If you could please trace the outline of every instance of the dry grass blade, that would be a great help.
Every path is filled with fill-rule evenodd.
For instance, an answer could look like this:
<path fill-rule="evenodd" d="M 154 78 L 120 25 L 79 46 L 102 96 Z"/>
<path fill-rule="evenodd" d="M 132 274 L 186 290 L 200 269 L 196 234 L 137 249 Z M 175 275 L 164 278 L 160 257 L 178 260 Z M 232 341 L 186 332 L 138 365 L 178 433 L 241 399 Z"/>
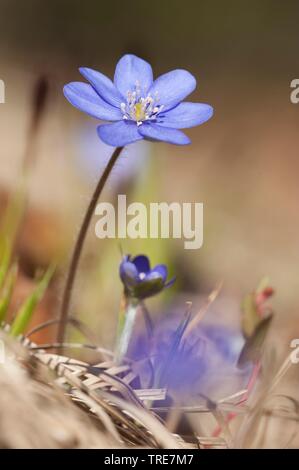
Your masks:
<path fill-rule="evenodd" d="M 194 330 L 202 320 L 203 319 L 211 304 L 215 301 L 219 294 L 222 288 L 223 283 L 221 281 L 218 286 L 211 292 L 203 306 L 202 306 L 198 312 L 189 323 L 187 326 L 183 335 L 183 339 L 186 339 L 189 334 Z"/>
<path fill-rule="evenodd" d="M 100 353 L 101 357 L 105 360 L 107 360 L 107 358 L 113 358 L 114 354 L 110 351 L 104 348 L 98 347 L 90 344 L 74 343 L 45 343 L 47 344 L 43 344 L 37 345 L 33 344 L 30 348 L 31 351 L 52 350 L 53 349 L 57 350 L 62 349 L 87 349 L 91 350 L 95 353 Z"/>
<path fill-rule="evenodd" d="M 198 445 L 200 449 L 227 449 L 228 447 L 226 441 L 222 438 L 218 438 L 197 436 Z"/>
<path fill-rule="evenodd" d="M 272 378 L 270 374 L 265 375 L 259 387 L 259 388 L 255 395 L 251 401 L 249 412 L 245 415 L 235 440 L 235 447 L 240 448 L 247 448 L 256 447 L 257 436 L 259 431 L 265 414 L 269 414 L 269 408 L 267 408 L 267 403 L 271 398 L 277 386 L 288 371 L 292 365 L 292 353 L 290 353 Z M 265 438 L 266 431 L 265 429 L 263 439 Z M 297 404 L 297 400 L 291 399 L 294 400 Z M 295 414 L 297 415 L 297 410 Z M 273 363 L 272 366 L 274 368 Z"/>
<path fill-rule="evenodd" d="M 134 390 L 135 394 L 137 395 L 140 400 L 145 401 L 150 400 L 148 401 L 165 400 L 166 398 L 166 394 L 167 390 L 165 388 L 162 388 L 158 389 L 140 389 Z"/>
<path fill-rule="evenodd" d="M 104 425 L 106 429 L 115 439 L 117 441 L 121 443 L 123 442 L 113 422 L 108 413 L 91 398 L 79 390 L 73 390 L 71 394 L 79 399 L 85 404 L 92 409 L 92 412 L 96 414 Z"/>
<path fill-rule="evenodd" d="M 118 431 L 123 437 L 127 434 L 127 430 L 130 429 L 130 441 L 140 445 L 145 445 L 151 447 L 157 447 L 155 440 L 149 433 L 148 430 L 142 422 L 137 425 L 128 412 L 128 407 L 133 406 L 135 410 L 133 416 L 141 409 L 146 413 L 144 406 L 132 389 L 125 381 L 104 370 L 106 364 L 100 364 L 92 366 L 83 362 L 60 356 L 43 352 L 35 353 L 36 358 L 44 363 L 58 374 L 67 383 L 72 387 L 71 394 L 78 399 L 78 389 L 80 392 L 80 400 L 90 409 L 95 410 L 95 404 L 105 410 L 106 414 L 110 416 L 114 423 L 118 423 Z M 120 398 L 126 406 L 123 410 L 115 406 L 115 400 L 119 398 L 114 394 L 111 393 L 115 390 L 126 399 Z M 124 372 L 130 368 L 127 366 L 116 366 L 112 364 L 109 371 L 116 372 Z M 109 402 L 108 400 L 102 397 L 109 397 Z M 110 390 L 108 395 L 106 390 Z M 115 399 L 111 400 L 112 395 Z"/>
<path fill-rule="evenodd" d="M 118 442 L 111 433 L 105 433 L 93 424 L 92 420 L 59 389 L 51 379 L 48 369 L 43 365 L 36 362 L 20 344 L 0 332 L 1 340 L 4 341 L 7 354 L 5 362 L 1 364 L 0 383 L 1 390 L 0 399 L 1 418 L 0 423 L 0 448 L 7 448 L 105 448 L 115 446 Z"/>
<path fill-rule="evenodd" d="M 72 326 L 76 329 L 82 334 L 95 346 L 97 342 L 96 338 L 92 331 L 82 322 L 78 319 L 73 317 L 69 317 L 67 321 Z M 56 319 L 49 320 L 38 325 L 30 330 L 25 336 L 26 338 L 30 338 L 33 334 L 42 330 L 49 327 L 59 323 L 60 319 L 56 318 Z"/>
<path fill-rule="evenodd" d="M 70 386 L 75 388 L 75 396 L 78 390 L 82 392 L 81 399 L 86 395 L 87 399 L 86 405 L 89 410 L 90 398 L 98 405 L 102 407 L 108 415 L 112 418 L 115 423 L 119 423 L 127 429 L 131 431 L 132 440 L 139 444 L 147 445 L 152 447 L 153 443 L 151 439 L 147 434 L 146 430 L 136 426 L 121 409 L 111 405 L 103 396 L 104 392 L 99 388 L 95 390 L 84 382 L 81 377 L 82 373 L 84 374 L 84 369 L 86 365 L 82 362 L 81 368 L 77 360 L 68 360 L 64 357 L 56 358 L 52 357 L 50 358 L 42 357 L 44 353 L 39 353 L 37 357 L 40 361 L 45 361 L 52 370 L 56 371 L 59 376 L 64 378 L 65 380 Z M 53 362 L 49 366 L 49 360 Z"/>
<path fill-rule="evenodd" d="M 126 402 L 122 399 L 114 395 L 109 394 L 104 392 L 104 396 L 110 401 L 121 408 L 129 415 L 142 425 L 142 426 L 146 426 L 147 430 L 151 433 L 155 440 L 157 445 L 157 447 L 167 449 L 175 449 L 182 448 L 180 443 L 165 427 L 157 418 L 157 417 L 150 413 L 145 409 L 138 408 L 131 404 Z"/>

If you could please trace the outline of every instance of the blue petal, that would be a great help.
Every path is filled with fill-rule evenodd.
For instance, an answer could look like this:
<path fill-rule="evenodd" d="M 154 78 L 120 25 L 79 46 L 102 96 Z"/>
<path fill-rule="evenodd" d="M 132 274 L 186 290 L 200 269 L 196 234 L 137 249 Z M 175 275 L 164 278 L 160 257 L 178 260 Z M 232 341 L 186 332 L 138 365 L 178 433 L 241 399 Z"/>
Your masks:
<path fill-rule="evenodd" d="M 131 287 L 135 285 L 138 281 L 138 272 L 136 266 L 132 263 L 128 261 L 123 261 L 120 265 L 119 273 L 120 271 L 120 277 L 124 284 Z"/>
<path fill-rule="evenodd" d="M 172 144 L 181 145 L 185 145 L 190 144 L 190 140 L 184 133 L 179 130 L 160 126 L 155 124 L 151 124 L 147 123 L 148 124 L 142 124 L 138 129 L 139 133 L 144 137 L 150 140 L 161 141 L 167 142 Z"/>
<path fill-rule="evenodd" d="M 117 64 L 114 77 L 114 82 L 117 88 L 122 94 L 125 98 L 127 96 L 127 92 L 135 89 L 137 83 L 139 84 L 142 92 L 142 95 L 146 95 L 153 81 L 153 73 L 150 64 L 134 55 L 128 54 L 122 57 Z"/>
<path fill-rule="evenodd" d="M 101 99 L 91 85 L 85 83 L 77 82 L 73 82 L 66 85 L 63 90 L 65 96 L 70 103 L 82 111 L 96 118 L 111 121 L 116 121 L 122 118 L 122 114 L 120 110 L 110 105 L 105 101 Z"/>
<path fill-rule="evenodd" d="M 148 281 L 152 281 L 162 279 L 160 280 L 164 283 L 163 279 L 160 273 L 156 272 L 152 270 L 147 274 L 142 282 L 146 283 Z M 163 283 L 161 286 L 163 290 Z"/>
<path fill-rule="evenodd" d="M 167 288 L 173 285 L 176 280 L 176 277 L 174 277 L 168 281 L 164 286 L 166 288 Z"/>
<path fill-rule="evenodd" d="M 167 267 L 165 265 L 161 264 L 156 266 L 151 270 L 154 272 L 158 272 L 160 276 L 162 276 L 164 282 L 166 281 L 168 273 Z"/>
<path fill-rule="evenodd" d="M 197 103 L 183 102 L 174 108 L 168 111 L 167 111 L 164 116 L 163 112 L 159 115 L 158 120 L 159 125 L 171 128 L 180 129 L 187 128 L 199 125 L 205 122 L 210 119 L 213 114 L 213 108 L 207 104 Z"/>
<path fill-rule="evenodd" d="M 136 123 L 127 122 L 123 120 L 116 123 L 103 125 L 97 127 L 99 138 L 105 143 L 112 146 L 117 147 L 125 146 L 126 145 L 142 139 L 143 138 L 138 132 Z"/>
<path fill-rule="evenodd" d="M 138 255 L 140 256 L 136 256 L 132 261 L 132 262 L 136 267 L 139 273 L 146 273 L 150 271 L 150 263 L 148 257 L 143 255 Z"/>
<path fill-rule="evenodd" d="M 111 80 L 107 77 L 101 73 L 92 69 L 88 68 L 81 67 L 79 70 L 85 79 L 86 78 L 95 89 L 98 94 L 108 103 L 119 108 L 123 98 Z"/>
<path fill-rule="evenodd" d="M 189 72 L 185 70 L 178 69 L 159 76 L 155 81 L 149 91 L 152 97 L 156 96 L 159 100 L 159 104 L 164 106 L 163 112 L 164 111 L 172 108 L 178 104 L 196 88 L 196 81 L 194 77 Z"/>

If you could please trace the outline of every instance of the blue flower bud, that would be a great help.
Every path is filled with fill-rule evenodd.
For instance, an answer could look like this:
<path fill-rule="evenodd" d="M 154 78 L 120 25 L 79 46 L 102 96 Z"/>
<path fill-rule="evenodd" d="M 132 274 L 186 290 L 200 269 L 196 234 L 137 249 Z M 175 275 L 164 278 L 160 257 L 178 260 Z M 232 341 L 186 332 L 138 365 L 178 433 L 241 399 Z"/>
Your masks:
<path fill-rule="evenodd" d="M 153 296 L 157 294 L 174 283 L 175 279 L 174 278 L 167 282 L 168 271 L 166 266 L 162 264 L 158 265 L 151 269 L 149 259 L 143 255 L 139 255 L 132 259 L 130 255 L 125 255 L 121 263 L 119 271 L 120 273 L 120 277 L 124 285 L 126 296 L 141 300 Z"/>

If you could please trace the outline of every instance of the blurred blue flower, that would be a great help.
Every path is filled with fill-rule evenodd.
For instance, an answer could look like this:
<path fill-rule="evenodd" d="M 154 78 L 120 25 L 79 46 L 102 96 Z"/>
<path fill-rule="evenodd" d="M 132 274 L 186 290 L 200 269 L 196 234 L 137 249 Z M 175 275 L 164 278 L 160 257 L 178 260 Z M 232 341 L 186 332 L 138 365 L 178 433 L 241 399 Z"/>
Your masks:
<path fill-rule="evenodd" d="M 190 139 L 179 129 L 194 127 L 207 121 L 213 115 L 213 109 L 210 105 L 201 103 L 181 102 L 196 88 L 196 80 L 188 71 L 179 69 L 163 74 L 154 81 L 151 65 L 134 55 L 128 54 L 122 57 L 117 64 L 114 77 L 114 83 L 107 77 L 101 73 L 89 68 L 79 68 L 80 72 L 89 83 L 77 82 L 71 82 L 64 87 L 64 94 L 70 103 L 82 111 L 98 119 L 112 122 L 114 123 L 99 125 L 98 132 L 100 139 L 107 144 L 116 147 L 126 145 L 139 140 L 163 141 L 178 145 L 185 145 L 190 143 Z"/>
<path fill-rule="evenodd" d="M 154 334 L 149 341 L 147 332 L 141 333 L 132 340 L 128 356 L 136 362 L 135 368 L 141 378 L 142 386 L 146 388 L 153 385 L 153 370 L 155 376 L 158 370 L 163 370 L 163 374 L 160 378 L 158 386 L 166 387 L 171 396 L 179 397 L 182 403 L 199 402 L 206 397 L 216 401 L 245 388 L 248 382 L 253 366 L 249 364 L 241 369 L 237 366 L 238 358 L 244 344 L 244 338 L 239 330 L 224 325 L 204 323 L 200 324 L 182 341 L 178 347 L 174 348 L 175 339 L 181 320 L 171 314 L 162 316 L 154 323 Z"/>
<path fill-rule="evenodd" d="M 155 295 L 171 285 L 175 282 L 175 278 L 174 278 L 167 282 L 168 271 L 166 266 L 162 264 L 158 265 L 151 269 L 149 259 L 143 255 L 136 256 L 135 258 L 131 259 L 130 255 L 125 255 L 121 263 L 119 270 L 121 279 L 125 288 L 125 294 L 129 297 L 135 298 L 141 300 Z"/>
<path fill-rule="evenodd" d="M 84 178 L 89 182 L 97 183 L 99 171 L 103 171 L 111 157 L 111 147 L 102 142 L 94 131 L 93 127 L 90 122 L 85 122 L 74 129 L 75 155 L 75 160 L 80 176 Z M 114 168 L 109 180 L 109 188 L 105 188 L 114 191 L 120 187 L 127 187 L 131 182 L 135 181 L 137 176 L 146 175 L 150 159 L 150 144 L 139 141 L 125 148 L 119 157 L 117 164 Z"/>
<path fill-rule="evenodd" d="M 224 326 L 207 324 L 199 326 L 180 346 L 176 351 L 172 351 L 171 360 L 169 358 L 169 346 L 175 333 L 171 333 L 169 329 L 163 332 L 158 333 L 155 342 L 153 358 L 153 366 L 155 371 L 166 358 L 167 366 L 165 370 L 164 381 L 160 385 L 168 387 L 178 395 L 185 396 L 207 396 L 212 399 L 220 399 L 227 395 L 235 393 L 245 386 L 250 372 L 251 366 L 241 370 L 237 367 L 237 362 L 244 340 L 239 332 Z"/>

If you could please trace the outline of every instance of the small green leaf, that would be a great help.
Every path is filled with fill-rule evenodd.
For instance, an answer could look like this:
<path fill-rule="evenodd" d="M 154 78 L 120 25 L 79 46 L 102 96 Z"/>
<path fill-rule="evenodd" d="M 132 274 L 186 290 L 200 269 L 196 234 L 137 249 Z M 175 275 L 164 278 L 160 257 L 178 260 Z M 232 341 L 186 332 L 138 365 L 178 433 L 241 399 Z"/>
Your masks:
<path fill-rule="evenodd" d="M 255 329 L 252 335 L 247 339 L 243 348 L 240 354 L 237 365 L 240 367 L 244 366 L 246 363 L 251 362 L 256 363 L 260 359 L 262 354 L 262 350 L 266 336 L 272 321 L 273 316 L 272 314 L 267 317 L 261 320 Z"/>
<path fill-rule="evenodd" d="M 8 308 L 11 300 L 13 289 L 14 288 L 17 276 L 18 269 L 17 264 L 14 264 L 10 269 L 7 276 L 0 299 L 0 325 L 5 320 Z"/>
<path fill-rule="evenodd" d="M 250 293 L 245 296 L 241 305 L 242 313 L 243 313 L 242 320 L 242 329 L 243 333 L 246 338 L 250 337 L 254 330 L 261 320 L 256 304 L 255 299 L 255 293 Z"/>
<path fill-rule="evenodd" d="M 262 293 L 268 288 L 270 283 L 268 277 L 263 277 L 259 283 L 255 291 L 250 293 L 245 296 L 241 305 L 242 314 L 242 330 L 245 338 L 249 338 L 251 336 L 262 319 L 261 313 L 258 308 L 257 300 L 257 296 Z"/>
<path fill-rule="evenodd" d="M 37 285 L 35 289 L 31 295 L 27 298 L 20 308 L 12 324 L 10 332 L 11 336 L 18 336 L 23 333 L 30 321 L 32 317 L 34 311 L 36 307 L 42 298 L 47 288 L 51 278 L 55 270 L 55 266 L 50 266 L 42 278 Z"/>
<path fill-rule="evenodd" d="M 265 289 L 269 287 L 270 284 L 270 280 L 268 276 L 266 276 L 262 278 L 258 285 L 257 290 L 256 288 L 256 293 L 260 293 L 264 291 Z"/>

